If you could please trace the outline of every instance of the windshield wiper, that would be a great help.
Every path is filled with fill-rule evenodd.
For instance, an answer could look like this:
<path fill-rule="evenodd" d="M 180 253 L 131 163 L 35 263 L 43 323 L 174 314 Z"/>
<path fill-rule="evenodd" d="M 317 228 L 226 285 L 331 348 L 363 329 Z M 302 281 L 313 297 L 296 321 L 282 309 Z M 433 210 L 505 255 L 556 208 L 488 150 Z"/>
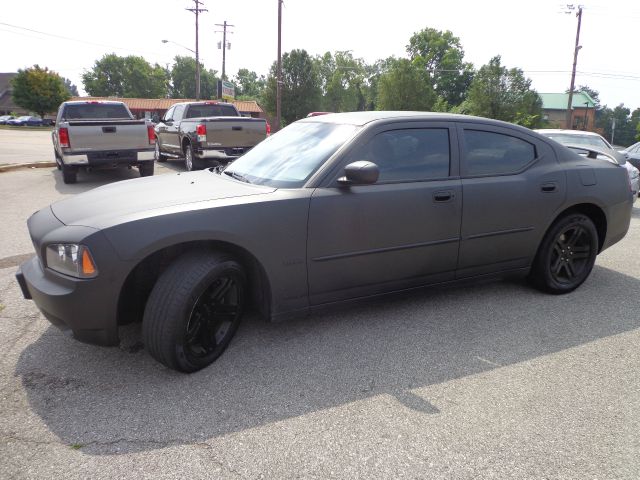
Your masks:
<path fill-rule="evenodd" d="M 241 174 L 238 173 L 233 171 L 229 171 L 225 170 L 223 173 L 237 180 L 247 183 L 251 183 L 246 177 Z"/>

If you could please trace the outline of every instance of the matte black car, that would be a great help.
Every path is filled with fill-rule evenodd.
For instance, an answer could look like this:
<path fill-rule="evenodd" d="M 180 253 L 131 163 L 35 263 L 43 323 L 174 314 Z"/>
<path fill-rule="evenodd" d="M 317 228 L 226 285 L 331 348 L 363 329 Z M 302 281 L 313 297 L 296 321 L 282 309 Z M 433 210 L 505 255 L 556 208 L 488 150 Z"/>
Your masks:
<path fill-rule="evenodd" d="M 246 309 L 253 308 L 269 319 L 281 318 L 344 301 L 471 278 L 515 273 L 526 275 L 537 288 L 556 294 L 570 292 L 588 278 L 597 254 L 623 238 L 629 226 L 633 199 L 624 167 L 601 160 L 589 160 L 528 129 L 501 122 L 465 116 L 403 112 L 362 112 L 317 116 L 293 123 L 226 167 L 124 181 L 66 199 L 36 213 L 27 221 L 37 256 L 23 264 L 16 275 L 26 298 L 32 298 L 51 323 L 70 329 L 79 340 L 106 345 L 118 344 L 118 325 L 138 320 L 143 322 L 143 339 L 149 354 L 172 369 L 191 372 L 212 363 L 228 345 Z"/>

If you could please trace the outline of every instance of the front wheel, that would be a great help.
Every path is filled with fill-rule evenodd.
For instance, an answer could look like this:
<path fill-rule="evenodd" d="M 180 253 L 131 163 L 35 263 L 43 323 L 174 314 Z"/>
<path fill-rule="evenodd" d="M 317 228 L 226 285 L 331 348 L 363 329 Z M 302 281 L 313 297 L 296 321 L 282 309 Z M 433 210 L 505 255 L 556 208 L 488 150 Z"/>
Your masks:
<path fill-rule="evenodd" d="M 555 294 L 561 294 L 571 292 L 584 282 L 593 268 L 598 250 L 598 233 L 591 219 L 583 214 L 575 213 L 559 218 L 549 229 L 540 246 L 531 270 L 530 279 L 538 289 Z"/>
<path fill-rule="evenodd" d="M 238 328 L 245 306 L 246 277 L 242 268 L 235 260 L 225 254 L 195 251 L 183 255 L 173 262 L 159 278 L 151 293 L 146 306 L 143 319 L 143 340 L 146 348 L 155 359 L 172 369 L 185 372 L 193 372 L 208 366 L 223 353 Z"/>

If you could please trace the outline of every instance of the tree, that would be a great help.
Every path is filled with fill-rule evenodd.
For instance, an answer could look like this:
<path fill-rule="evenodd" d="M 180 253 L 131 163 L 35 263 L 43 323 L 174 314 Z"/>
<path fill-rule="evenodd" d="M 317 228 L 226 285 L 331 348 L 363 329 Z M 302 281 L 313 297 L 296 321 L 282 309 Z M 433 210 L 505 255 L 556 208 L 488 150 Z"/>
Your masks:
<path fill-rule="evenodd" d="M 236 86 L 236 98 L 242 97 L 248 99 L 258 99 L 262 94 L 266 84 L 266 78 L 262 75 L 258 78 L 258 74 L 245 68 L 241 68 L 235 76 L 234 75 L 233 81 Z"/>
<path fill-rule="evenodd" d="M 162 98 L 167 96 L 168 92 L 169 79 L 166 70 L 157 64 L 151 66 L 143 57 L 133 56 L 121 57 L 115 54 L 107 54 L 97 61 L 91 70 L 83 73 L 82 78 L 85 90 L 92 96 L 109 96 L 143 98 Z"/>
<path fill-rule="evenodd" d="M 56 73 L 44 68 L 34 65 L 33 67 L 23 70 L 19 70 L 17 74 L 12 81 L 12 96 L 15 103 L 27 110 L 35 112 L 42 118 L 48 113 L 55 111 L 60 104 L 70 98 L 70 96 L 66 89 L 62 78 Z"/>
<path fill-rule="evenodd" d="M 501 65 L 501 56 L 496 56 L 490 60 L 489 64 L 482 66 L 475 75 L 470 87 L 466 101 L 460 106 L 460 112 L 516 123 L 531 128 L 538 128 L 542 122 L 542 102 L 536 91 L 531 88 L 531 80 L 526 78 L 521 70 L 517 68 L 508 69 Z"/>
<path fill-rule="evenodd" d="M 196 94 L 195 83 L 196 63 L 195 58 L 188 56 L 176 56 L 171 71 L 171 82 L 172 80 L 171 95 L 172 98 L 195 98 Z M 202 64 L 200 66 L 200 97 L 203 99 L 211 99 L 217 97 L 217 72 L 213 70 L 206 70 Z"/>
<path fill-rule="evenodd" d="M 316 63 L 318 68 L 323 94 L 322 109 L 330 112 L 361 111 L 366 108 L 365 88 L 365 62 L 361 59 L 355 59 L 349 51 L 337 51 L 333 56 L 329 51 L 320 57 L 316 57 Z"/>
<path fill-rule="evenodd" d="M 79 96 L 79 93 L 76 85 L 72 83 L 69 79 L 63 77 L 63 79 L 64 85 L 70 96 Z"/>
<path fill-rule="evenodd" d="M 295 49 L 282 55 L 282 83 L 281 87 L 282 99 L 282 124 L 284 125 L 305 117 L 309 112 L 318 110 L 321 103 L 321 84 L 316 64 L 305 50 Z M 275 61 L 270 70 L 264 96 L 264 106 L 271 115 L 275 115 L 276 105 L 276 86 L 277 66 Z"/>
<path fill-rule="evenodd" d="M 459 38 L 454 36 L 452 32 L 447 30 L 443 32 L 432 28 L 426 28 L 411 37 L 407 50 L 413 63 L 419 68 L 423 68 L 429 73 L 432 85 L 437 95 L 446 101 L 449 106 L 459 105 L 465 99 L 467 91 L 470 86 L 474 73 L 473 64 L 463 61 L 464 53 Z"/>
<path fill-rule="evenodd" d="M 401 110 L 430 111 L 436 102 L 436 94 L 429 82 L 429 78 L 426 71 L 409 60 L 404 58 L 394 60 L 388 71 L 380 76 L 378 86 L 377 110 Z"/>

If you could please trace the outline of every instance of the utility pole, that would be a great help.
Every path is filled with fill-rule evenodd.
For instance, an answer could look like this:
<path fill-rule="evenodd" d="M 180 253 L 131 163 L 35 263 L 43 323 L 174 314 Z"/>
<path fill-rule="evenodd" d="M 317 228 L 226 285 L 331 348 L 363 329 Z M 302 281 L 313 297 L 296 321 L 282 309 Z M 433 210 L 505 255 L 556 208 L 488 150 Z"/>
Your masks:
<path fill-rule="evenodd" d="M 196 100 L 200 100 L 200 74 L 199 51 L 199 13 L 209 11 L 206 9 L 200 6 L 204 4 L 199 0 L 193 0 L 194 4 L 194 8 L 187 8 L 186 10 L 193 12 L 195 15 L 195 46 L 196 68 L 195 78 L 196 86 Z"/>
<path fill-rule="evenodd" d="M 222 75 L 221 80 L 227 80 L 225 71 L 226 59 L 226 50 L 229 46 L 226 41 L 227 27 L 234 27 L 234 25 L 228 24 L 226 20 L 221 24 L 216 24 L 216 26 L 223 27 L 222 34 L 223 32 L 222 51 L 223 55 L 222 66 Z M 232 33 L 234 32 L 229 32 Z"/>
<path fill-rule="evenodd" d="M 275 130 L 276 132 L 280 130 L 281 122 L 281 96 L 282 74 L 281 45 L 281 37 L 282 15 L 282 6 L 283 0 L 278 0 L 278 33 L 277 56 L 277 69 L 276 92 L 276 115 Z"/>
<path fill-rule="evenodd" d="M 569 92 L 566 120 L 566 129 L 572 129 L 572 109 L 573 93 L 575 85 L 575 79 L 577 62 L 578 52 L 582 47 L 579 44 L 582 14 L 583 7 L 579 5 L 577 14 L 578 20 L 576 38 L 574 52 L 574 57 L 571 80 Z M 574 10 L 574 5 L 567 5 L 568 13 Z"/>

